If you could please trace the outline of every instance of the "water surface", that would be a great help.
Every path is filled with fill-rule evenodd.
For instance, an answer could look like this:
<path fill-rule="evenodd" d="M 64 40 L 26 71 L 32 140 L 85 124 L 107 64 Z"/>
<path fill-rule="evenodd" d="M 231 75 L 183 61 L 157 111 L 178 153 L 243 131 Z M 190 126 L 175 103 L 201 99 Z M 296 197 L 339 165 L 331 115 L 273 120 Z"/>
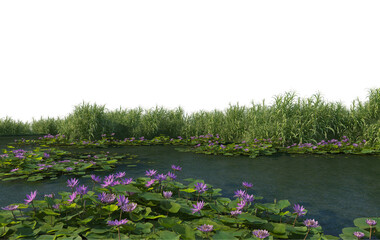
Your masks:
<path fill-rule="evenodd" d="M 139 177 L 145 174 L 146 169 L 155 169 L 162 173 L 166 173 L 172 164 L 183 166 L 183 170 L 178 175 L 179 179 L 192 178 L 204 179 L 206 183 L 223 189 L 222 193 L 226 196 L 232 198 L 235 190 L 242 188 L 241 181 L 253 182 L 254 186 L 251 193 L 265 198 L 259 202 L 272 202 L 276 198 L 277 200 L 288 199 L 292 205 L 296 203 L 304 206 L 308 211 L 306 217 L 318 220 L 324 230 L 325 234 L 339 235 L 342 228 L 353 226 L 353 219 L 360 217 L 380 217 L 380 192 L 379 183 L 380 157 L 376 156 L 336 155 L 323 156 L 317 155 L 278 155 L 261 157 L 253 159 L 244 156 L 236 157 L 216 156 L 179 152 L 172 146 L 129 146 L 118 148 L 110 148 L 106 150 L 112 152 L 129 153 L 139 155 L 136 159 L 132 161 L 137 167 L 118 166 L 114 171 L 127 171 L 127 177 Z M 0 206 L 5 206 L 12 203 L 21 202 L 25 199 L 25 194 L 35 190 L 42 194 L 67 190 L 66 181 L 70 176 L 63 176 L 55 181 L 44 181 L 39 183 L 22 181 L 16 182 L 1 182 L 0 189 Z M 104 149 L 80 149 L 77 151 L 104 151 Z M 80 178 L 81 184 L 90 182 L 88 178 Z M 99 174 L 95 173 L 103 176 L 111 172 Z"/>

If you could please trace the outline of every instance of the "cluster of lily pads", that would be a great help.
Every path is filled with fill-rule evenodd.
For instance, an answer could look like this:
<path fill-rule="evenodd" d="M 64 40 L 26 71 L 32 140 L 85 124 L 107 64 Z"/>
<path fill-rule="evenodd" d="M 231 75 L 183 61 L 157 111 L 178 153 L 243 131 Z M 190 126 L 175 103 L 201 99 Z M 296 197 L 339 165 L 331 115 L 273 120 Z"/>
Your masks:
<path fill-rule="evenodd" d="M 338 237 L 323 234 L 323 230 L 315 219 L 303 219 L 307 212 L 305 208 L 296 203 L 293 207 L 293 212 L 286 210 L 291 205 L 288 200 L 273 201 L 275 203 L 260 203 L 255 201 L 263 198 L 250 193 L 253 184 L 248 182 L 242 182 L 242 188 L 235 191 L 234 199 L 222 197 L 220 189 L 197 179 L 183 179 L 188 183 L 184 184 L 176 180 L 178 173 L 183 169 L 179 166 L 172 165 L 170 170 L 166 173 L 159 173 L 153 169 L 147 170 L 145 176 L 135 179 L 127 177 L 125 172 L 120 172 L 106 176 L 102 178 L 93 174 L 90 176 L 94 185 L 81 185 L 78 179 L 72 178 L 67 181 L 68 192 L 58 192 L 59 197 L 53 193 L 39 196 L 37 190 L 27 194 L 24 203 L 16 203 L 1 208 L 0 215 L 0 237 L 8 239 L 28 238 L 41 239 L 162 239 L 270 239 L 278 238 L 303 239 L 338 239 Z M 343 239 L 359 239 L 363 237 L 380 237 L 378 222 L 380 218 L 361 218 L 354 221 L 356 228 L 345 228 L 340 236 Z"/>
<path fill-rule="evenodd" d="M 78 175 L 84 175 L 87 171 L 106 170 L 111 170 L 122 159 L 131 159 L 136 156 L 127 154 L 117 155 L 108 153 L 90 154 L 74 154 L 67 151 L 51 148 L 47 149 L 36 147 L 28 151 L 23 149 L 16 149 L 12 146 L 8 146 L 8 149 L 3 149 L 0 155 L 0 179 L 3 181 L 7 181 L 21 179 L 25 179 L 28 181 L 37 181 L 45 178 L 54 179 L 63 174 Z"/>
<path fill-rule="evenodd" d="M 19 145 L 38 144 L 45 146 L 73 146 L 78 148 L 99 147 L 106 148 L 112 146 L 127 146 L 150 145 L 174 145 L 188 147 L 176 149 L 180 151 L 188 151 L 207 154 L 232 156 L 233 155 L 246 155 L 252 158 L 264 155 L 271 155 L 275 153 L 296 153 L 335 154 L 339 153 L 352 154 L 380 154 L 380 148 L 376 146 L 370 146 L 366 144 L 366 139 L 359 142 L 353 142 L 344 135 L 341 140 L 333 139 L 327 141 L 323 140 L 315 144 L 309 143 L 292 144 L 288 146 L 284 146 L 281 138 L 277 139 L 255 139 L 249 142 L 243 141 L 240 143 L 227 143 L 218 135 L 209 134 L 184 138 L 180 136 L 176 138 L 170 138 L 166 136 L 161 136 L 148 140 L 143 137 L 137 138 L 126 138 L 123 140 L 115 139 L 115 134 L 113 133 L 108 136 L 102 133 L 100 140 L 88 141 L 84 140 L 70 141 L 63 135 L 47 135 L 36 140 L 24 140 L 26 139 L 15 140 L 15 144 Z"/>

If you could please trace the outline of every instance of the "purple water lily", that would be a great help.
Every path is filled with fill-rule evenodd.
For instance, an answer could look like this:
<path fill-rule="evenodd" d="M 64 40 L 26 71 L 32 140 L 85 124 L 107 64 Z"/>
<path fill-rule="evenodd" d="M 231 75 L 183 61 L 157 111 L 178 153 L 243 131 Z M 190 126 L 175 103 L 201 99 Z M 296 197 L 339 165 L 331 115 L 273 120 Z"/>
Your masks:
<path fill-rule="evenodd" d="M 78 179 L 72 178 L 73 179 L 69 179 L 67 182 L 67 186 L 71 188 L 74 188 L 77 184 L 78 186 Z"/>
<path fill-rule="evenodd" d="M 243 200 L 239 203 L 236 204 L 239 205 L 235 208 L 238 210 L 242 210 L 246 205 L 246 202 Z"/>
<path fill-rule="evenodd" d="M 163 191 L 163 196 L 167 199 L 171 198 L 172 194 L 172 192 L 170 191 Z"/>
<path fill-rule="evenodd" d="M 244 196 L 248 193 L 244 190 L 240 190 L 240 189 L 234 192 L 235 195 L 233 196 L 239 198 L 244 198 Z"/>
<path fill-rule="evenodd" d="M 122 206 L 121 207 L 122 211 L 127 212 L 131 212 L 137 207 L 137 203 L 129 203 L 127 204 L 126 204 Z"/>
<path fill-rule="evenodd" d="M 359 239 L 365 236 L 365 235 L 363 232 L 359 232 L 357 231 L 352 234 Z"/>
<path fill-rule="evenodd" d="M 35 198 L 37 193 L 37 191 L 36 189 L 33 193 L 32 191 L 30 195 L 26 194 L 28 195 L 26 195 L 27 199 L 25 199 L 25 203 L 28 204 L 32 202 Z"/>
<path fill-rule="evenodd" d="M 146 187 L 150 187 L 151 185 L 155 183 L 156 179 L 152 179 L 148 181 L 145 185 Z"/>
<path fill-rule="evenodd" d="M 182 167 L 173 165 L 170 167 L 175 171 L 181 171 L 182 169 Z"/>
<path fill-rule="evenodd" d="M 367 219 L 366 222 L 368 225 L 373 226 L 377 224 L 377 222 L 375 220 Z"/>
<path fill-rule="evenodd" d="M 267 230 L 263 230 L 259 229 L 261 230 L 255 230 L 252 232 L 254 236 L 256 236 L 258 238 L 263 239 L 269 236 L 269 232 Z"/>
<path fill-rule="evenodd" d="M 5 207 L 2 207 L 3 210 L 12 211 L 16 210 L 17 208 L 18 210 L 19 205 L 9 205 Z"/>
<path fill-rule="evenodd" d="M 207 185 L 201 182 L 197 182 L 195 185 L 195 190 L 200 194 L 205 192 L 206 190 L 207 192 Z"/>
<path fill-rule="evenodd" d="M 254 195 L 245 194 L 243 197 L 243 200 L 248 203 L 249 203 L 253 202 L 255 198 L 254 199 Z"/>
<path fill-rule="evenodd" d="M 145 175 L 149 177 L 153 177 L 152 176 L 156 175 L 157 171 L 155 170 L 147 170 Z"/>
<path fill-rule="evenodd" d="M 77 192 L 73 192 L 73 193 L 69 195 L 69 197 L 68 202 L 71 203 L 74 201 L 77 196 L 78 193 Z"/>
<path fill-rule="evenodd" d="M 246 188 L 252 188 L 253 186 L 253 184 L 248 182 L 242 182 L 242 185 Z"/>
<path fill-rule="evenodd" d="M 93 174 L 91 175 L 90 175 L 92 180 L 94 183 L 98 183 L 101 182 L 101 177 L 97 176 Z"/>
<path fill-rule="evenodd" d="M 204 224 L 196 228 L 199 230 L 203 232 L 211 232 L 213 229 L 213 225 Z"/>
<path fill-rule="evenodd" d="M 298 205 L 300 204 L 295 204 L 293 208 L 294 209 L 294 213 L 298 214 L 297 215 L 297 216 L 301 216 L 306 214 L 306 209 L 302 206 Z"/>
<path fill-rule="evenodd" d="M 119 206 L 122 206 L 128 204 L 129 200 L 127 196 L 126 198 L 124 195 L 119 195 L 118 199 L 117 197 L 117 203 L 118 201 L 117 205 Z"/>
<path fill-rule="evenodd" d="M 129 179 L 126 178 L 124 179 L 122 179 L 121 182 L 122 185 L 126 185 L 130 184 L 133 180 L 133 178 L 127 178 Z"/>
<path fill-rule="evenodd" d="M 193 214 L 197 212 L 201 212 L 199 211 L 204 207 L 204 203 L 203 201 L 199 201 L 201 202 L 197 202 L 196 204 L 193 204 L 193 209 L 191 209 Z"/>
<path fill-rule="evenodd" d="M 311 228 L 315 228 L 319 226 L 318 223 L 318 221 L 316 221 L 313 219 L 307 219 L 303 222 L 306 227 Z"/>
<path fill-rule="evenodd" d="M 177 177 L 175 174 L 169 171 L 167 174 L 167 175 L 170 179 L 175 180 Z"/>
<path fill-rule="evenodd" d="M 158 174 L 156 177 L 156 178 L 161 184 L 162 181 L 167 179 L 167 175 L 163 174 Z"/>
<path fill-rule="evenodd" d="M 80 186 L 76 188 L 76 192 L 80 195 L 84 195 L 87 194 L 88 190 L 88 187 L 84 185 Z"/>
<path fill-rule="evenodd" d="M 241 212 L 243 211 L 237 210 L 233 211 L 232 211 L 229 213 L 233 216 L 236 216 L 243 213 Z"/>
<path fill-rule="evenodd" d="M 124 172 L 120 172 L 115 174 L 115 178 L 121 178 L 125 176 L 127 174 Z"/>
<path fill-rule="evenodd" d="M 111 220 L 107 222 L 108 225 L 113 226 L 118 226 L 126 224 L 128 221 L 127 219 L 124 219 L 120 220 L 121 221 L 117 220 L 111 221 Z"/>
<path fill-rule="evenodd" d="M 106 203 L 110 203 L 114 202 L 114 201 L 116 197 L 114 194 L 108 194 L 104 192 L 100 193 L 102 194 L 98 194 L 98 198 L 101 202 Z"/>

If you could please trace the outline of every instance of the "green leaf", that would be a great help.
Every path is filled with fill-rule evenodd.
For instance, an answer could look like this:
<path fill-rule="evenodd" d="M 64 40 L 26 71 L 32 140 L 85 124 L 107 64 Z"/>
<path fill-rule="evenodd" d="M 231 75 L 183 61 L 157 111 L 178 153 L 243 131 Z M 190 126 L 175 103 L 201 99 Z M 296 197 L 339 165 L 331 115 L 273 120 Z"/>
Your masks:
<path fill-rule="evenodd" d="M 258 224 L 263 224 L 268 223 L 268 221 L 260 218 L 251 214 L 245 213 L 241 213 L 243 214 L 238 215 L 238 219 L 241 219 L 246 220 L 251 223 Z"/>
<path fill-rule="evenodd" d="M 109 205 L 103 206 L 102 208 L 110 212 L 114 212 L 114 211 L 118 210 L 118 206 L 113 204 L 111 204 Z"/>
<path fill-rule="evenodd" d="M 89 222 L 93 220 L 92 219 L 95 217 L 91 216 L 87 218 L 76 222 L 81 225 L 85 225 Z"/>
<path fill-rule="evenodd" d="M 174 231 L 182 236 L 183 239 L 188 239 L 192 240 L 195 239 L 195 232 L 189 225 L 177 224 L 172 228 L 173 230 Z"/>
<path fill-rule="evenodd" d="M 213 235 L 213 239 L 236 239 L 233 232 L 231 231 L 215 231 L 217 232 Z"/>
<path fill-rule="evenodd" d="M 32 176 L 27 179 L 27 181 L 36 181 L 40 180 L 44 178 L 42 175 L 38 175 L 36 176 Z"/>
<path fill-rule="evenodd" d="M 162 200 L 160 205 L 163 210 L 168 211 L 172 213 L 177 213 L 181 207 L 181 205 L 172 201 L 166 200 L 163 201 Z"/>
<path fill-rule="evenodd" d="M 140 197 L 144 199 L 144 200 L 151 201 L 160 201 L 164 199 L 162 195 L 158 193 L 144 192 L 146 193 L 144 193 L 138 196 Z"/>
<path fill-rule="evenodd" d="M 158 223 L 162 226 L 166 228 L 171 228 L 177 224 L 181 223 L 182 221 L 180 219 L 171 217 L 166 217 L 168 218 L 160 218 L 158 221 Z"/>
<path fill-rule="evenodd" d="M 177 233 L 169 231 L 162 231 L 158 232 L 158 239 L 167 240 L 179 240 L 180 236 L 180 235 L 177 234 Z"/>
<path fill-rule="evenodd" d="M 59 216 L 60 214 L 56 212 L 55 212 L 51 209 L 47 208 L 43 210 L 44 213 L 50 216 Z"/>

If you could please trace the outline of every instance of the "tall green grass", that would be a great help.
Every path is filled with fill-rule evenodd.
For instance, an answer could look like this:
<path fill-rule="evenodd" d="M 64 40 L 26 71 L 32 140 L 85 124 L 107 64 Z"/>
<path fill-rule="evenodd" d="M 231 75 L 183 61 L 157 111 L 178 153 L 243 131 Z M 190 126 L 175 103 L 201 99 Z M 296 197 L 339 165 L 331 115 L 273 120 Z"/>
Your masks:
<path fill-rule="evenodd" d="M 284 143 L 301 143 L 310 142 L 314 143 L 324 139 L 340 138 L 345 135 L 353 140 L 365 139 L 371 144 L 380 144 L 380 88 L 370 90 L 366 101 L 362 102 L 358 100 L 353 101 L 351 107 L 347 108 L 339 102 L 326 102 L 319 93 L 315 94 L 308 98 L 300 98 L 293 92 L 288 92 L 274 97 L 273 105 L 252 102 L 251 106 L 229 105 L 225 110 L 201 111 L 186 115 L 182 108 L 171 110 L 160 107 L 145 110 L 141 108 L 108 110 L 102 105 L 83 103 L 75 107 L 73 112 L 63 119 L 48 118 L 48 119 L 33 120 L 32 124 L 16 122 L 9 118 L 0 121 L 0 135 L 39 133 L 63 134 L 72 139 L 87 139 L 91 140 L 99 138 L 102 133 L 116 133 L 116 137 L 122 139 L 126 137 L 140 137 L 151 138 L 162 134 L 172 137 L 186 137 L 203 135 L 209 133 L 218 134 L 227 141 L 232 142 L 248 141 L 257 138 L 282 138 Z"/>

